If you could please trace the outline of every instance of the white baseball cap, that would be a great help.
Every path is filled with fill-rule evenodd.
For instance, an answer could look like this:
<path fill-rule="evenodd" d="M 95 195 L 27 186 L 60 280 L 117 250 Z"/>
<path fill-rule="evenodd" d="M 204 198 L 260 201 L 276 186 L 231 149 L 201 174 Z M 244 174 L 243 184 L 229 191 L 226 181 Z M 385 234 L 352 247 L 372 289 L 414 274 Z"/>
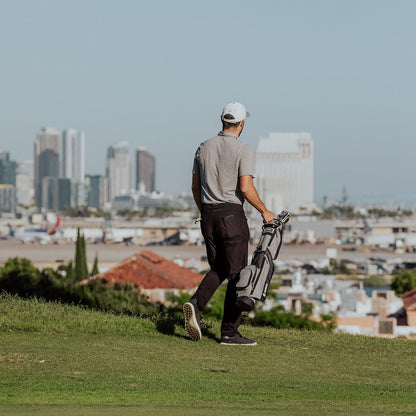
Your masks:
<path fill-rule="evenodd" d="M 245 119 L 250 116 L 250 114 L 242 104 L 237 102 L 231 102 L 225 106 L 222 112 L 221 119 L 223 121 L 234 124 L 239 122 Z M 223 117 L 226 115 L 232 115 L 234 119 L 228 119 Z"/>

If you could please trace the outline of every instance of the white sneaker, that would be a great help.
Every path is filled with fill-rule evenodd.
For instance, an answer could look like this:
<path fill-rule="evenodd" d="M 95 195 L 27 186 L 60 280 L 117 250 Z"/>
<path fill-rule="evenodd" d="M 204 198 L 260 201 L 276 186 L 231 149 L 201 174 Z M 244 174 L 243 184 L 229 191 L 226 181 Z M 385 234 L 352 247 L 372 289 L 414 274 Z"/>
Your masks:
<path fill-rule="evenodd" d="M 183 306 L 183 310 L 185 318 L 185 329 L 190 338 L 195 341 L 199 341 L 202 337 L 200 325 L 200 313 L 195 300 L 191 299 L 190 301 L 186 302 Z"/>

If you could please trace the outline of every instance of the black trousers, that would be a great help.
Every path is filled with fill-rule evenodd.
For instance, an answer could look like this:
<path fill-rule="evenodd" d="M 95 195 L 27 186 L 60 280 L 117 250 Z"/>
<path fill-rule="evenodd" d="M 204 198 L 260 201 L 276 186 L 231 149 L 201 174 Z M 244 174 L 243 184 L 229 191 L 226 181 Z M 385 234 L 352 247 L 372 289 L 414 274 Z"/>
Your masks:
<path fill-rule="evenodd" d="M 205 241 L 208 261 L 211 269 L 204 278 L 193 297 L 197 302 L 198 309 L 202 310 L 206 305 L 216 290 L 224 280 L 228 279 L 226 295 L 224 305 L 224 314 L 221 327 L 221 335 L 232 336 L 236 333 L 241 321 L 241 314 L 235 306 L 236 294 L 236 284 L 241 270 L 248 264 L 248 251 L 249 231 L 247 221 L 242 206 L 238 204 L 225 203 L 216 205 L 203 204 L 201 215 L 201 230 Z"/>

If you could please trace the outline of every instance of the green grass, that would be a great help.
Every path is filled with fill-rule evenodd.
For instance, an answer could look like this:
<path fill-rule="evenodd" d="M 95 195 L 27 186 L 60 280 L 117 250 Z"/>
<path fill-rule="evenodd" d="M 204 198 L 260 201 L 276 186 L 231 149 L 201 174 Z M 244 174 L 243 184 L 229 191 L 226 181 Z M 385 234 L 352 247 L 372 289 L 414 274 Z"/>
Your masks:
<path fill-rule="evenodd" d="M 416 342 L 404 339 L 386 339 L 303 331 L 242 327 L 242 333 L 258 340 L 256 348 L 218 345 L 219 323 L 204 320 L 204 339 L 198 343 L 188 340 L 182 327 L 178 322 L 166 319 L 144 319 L 87 310 L 77 307 L 0 295 L 0 415 L 7 415 L 175 415 L 324 415 L 328 414 L 349 415 L 416 415 Z"/>

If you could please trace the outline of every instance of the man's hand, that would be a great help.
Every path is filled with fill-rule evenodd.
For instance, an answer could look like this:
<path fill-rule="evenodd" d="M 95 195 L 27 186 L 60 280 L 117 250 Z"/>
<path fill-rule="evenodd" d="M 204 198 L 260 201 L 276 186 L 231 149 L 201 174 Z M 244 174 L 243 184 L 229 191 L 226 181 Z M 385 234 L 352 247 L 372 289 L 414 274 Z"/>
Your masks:
<path fill-rule="evenodd" d="M 263 219 L 266 224 L 272 221 L 275 217 L 275 216 L 271 211 L 267 210 L 262 214 Z"/>

